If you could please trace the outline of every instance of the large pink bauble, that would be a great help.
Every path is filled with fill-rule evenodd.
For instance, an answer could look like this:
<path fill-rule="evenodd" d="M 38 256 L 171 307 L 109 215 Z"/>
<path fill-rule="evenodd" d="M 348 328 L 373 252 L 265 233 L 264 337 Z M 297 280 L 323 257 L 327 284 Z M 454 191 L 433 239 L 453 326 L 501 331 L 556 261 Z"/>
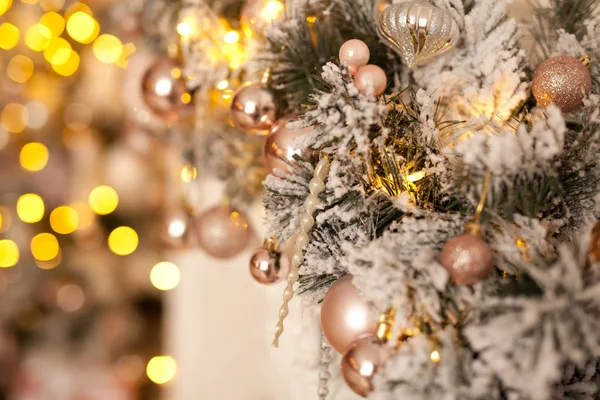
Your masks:
<path fill-rule="evenodd" d="M 367 65 L 370 57 L 370 52 L 368 46 L 363 41 L 356 39 L 352 39 L 345 42 L 341 47 L 339 53 L 339 57 L 341 64 L 346 65 L 352 75 L 356 74 L 359 68 Z"/>
<path fill-rule="evenodd" d="M 291 130 L 286 127 L 286 123 L 292 119 L 290 118 L 279 119 L 266 138 L 263 151 L 265 162 L 265 166 L 270 174 L 280 175 L 273 170 L 276 168 L 285 173 L 292 172 L 291 164 L 296 164 L 294 154 L 307 160 L 312 153 L 310 148 L 300 148 L 293 145 L 295 139 L 311 131 L 311 127 L 298 130 Z"/>
<path fill-rule="evenodd" d="M 247 218 L 238 211 L 232 208 L 223 206 L 216 206 L 206 211 L 198 217 L 196 227 L 196 233 L 199 246 L 210 255 L 216 258 L 230 258 L 235 256 L 245 249 L 250 239 L 252 234 Z"/>
<path fill-rule="evenodd" d="M 260 84 L 252 84 L 242 87 L 237 90 L 232 100 L 230 109 L 232 121 L 236 127 L 247 134 L 256 135 L 266 135 L 271 127 L 275 124 L 278 110 L 275 94 L 272 90 L 265 88 Z"/>
<path fill-rule="evenodd" d="M 360 68 L 354 77 L 354 83 L 359 92 L 364 95 L 370 95 L 377 96 L 383 93 L 387 85 L 387 78 L 385 72 L 378 66 L 370 64 Z"/>
<path fill-rule="evenodd" d="M 194 113 L 194 108 L 188 91 L 181 77 L 182 72 L 181 67 L 172 60 L 168 58 L 163 58 L 154 63 L 146 73 L 143 79 L 143 97 L 146 104 L 154 114 L 167 121 L 172 122 L 178 122 L 192 117 Z"/>
<path fill-rule="evenodd" d="M 374 336 L 366 336 L 355 341 L 344 355 L 342 359 L 341 367 L 342 375 L 346 383 L 354 392 L 365 398 L 373 389 L 373 378 L 384 365 L 391 354 L 390 348 Z"/>
<path fill-rule="evenodd" d="M 173 208 L 165 211 L 160 222 L 160 229 L 159 233 L 161 242 L 169 249 L 184 249 L 190 246 L 190 216 L 185 210 L 178 208 Z"/>
<path fill-rule="evenodd" d="M 287 256 L 276 250 L 270 250 L 264 247 L 259 247 L 254 252 L 250 260 L 249 268 L 252 276 L 258 283 L 265 285 L 270 285 L 281 281 L 287 274 L 289 270 L 289 260 Z"/>
<path fill-rule="evenodd" d="M 491 250 L 489 246 L 480 236 L 469 233 L 465 233 L 448 241 L 443 248 L 440 257 L 440 261 L 442 265 L 448 272 L 451 280 L 456 284 L 471 285 L 487 277 L 493 269 L 493 259 Z"/>
<path fill-rule="evenodd" d="M 377 327 L 377 317 L 372 313 L 368 304 L 361 298 L 351 282 L 351 276 L 345 276 L 337 281 L 330 287 L 323 300 L 321 311 L 321 320 L 323 332 L 329 342 L 334 349 L 342 355 L 359 336 L 370 334 L 375 334 Z"/>

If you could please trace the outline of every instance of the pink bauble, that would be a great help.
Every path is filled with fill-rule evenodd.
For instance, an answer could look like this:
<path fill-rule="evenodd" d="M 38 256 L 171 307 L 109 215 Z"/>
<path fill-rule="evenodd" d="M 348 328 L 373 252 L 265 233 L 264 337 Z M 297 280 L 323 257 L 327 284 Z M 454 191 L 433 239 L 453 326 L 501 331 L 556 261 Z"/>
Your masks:
<path fill-rule="evenodd" d="M 360 336 L 368 334 L 374 334 L 377 327 L 377 318 L 371 311 L 367 303 L 361 298 L 351 282 L 351 276 L 345 276 L 337 281 L 330 287 L 323 300 L 321 311 L 321 320 L 323 332 L 332 347 L 338 352 L 343 354 L 356 339 Z"/>
<path fill-rule="evenodd" d="M 160 239 L 164 246 L 170 249 L 184 249 L 189 247 L 190 243 L 190 216 L 186 211 L 180 208 L 173 208 L 165 211 L 161 217 L 159 233 Z"/>
<path fill-rule="evenodd" d="M 266 135 L 271 127 L 275 124 L 278 110 L 276 97 L 273 91 L 264 87 L 260 84 L 252 84 L 242 87 L 237 90 L 231 102 L 230 113 L 231 119 L 236 127 L 247 134 L 256 135 Z"/>
<path fill-rule="evenodd" d="M 347 67 L 352 75 L 356 74 L 359 68 L 367 65 L 370 57 L 370 52 L 368 46 L 363 41 L 356 39 L 352 39 L 345 42 L 340 48 L 339 55 L 340 62 Z"/>
<path fill-rule="evenodd" d="M 364 95 L 370 95 L 377 96 L 383 93 L 387 85 L 387 78 L 385 72 L 379 67 L 375 65 L 367 65 L 360 68 L 354 77 L 354 83 L 359 92 Z"/>
<path fill-rule="evenodd" d="M 276 168 L 285 173 L 291 172 L 291 165 L 296 163 L 294 155 L 299 156 L 306 160 L 311 156 L 312 152 L 310 148 L 300 148 L 293 145 L 295 139 L 311 131 L 311 127 L 298 130 L 291 130 L 286 127 L 286 123 L 293 118 L 285 118 L 279 120 L 271 130 L 266 138 L 263 153 L 265 161 L 265 166 L 269 173 L 280 176 L 273 170 Z"/>
<path fill-rule="evenodd" d="M 250 260 L 249 268 L 252 276 L 258 283 L 265 285 L 270 285 L 281 281 L 287 274 L 289 270 L 289 260 L 287 256 L 276 250 L 270 250 L 264 247 L 259 247 L 254 252 Z"/>
<path fill-rule="evenodd" d="M 443 248 L 440 257 L 440 261 L 443 266 L 448 272 L 451 280 L 456 284 L 471 285 L 486 278 L 490 274 L 493 269 L 493 259 L 491 250 L 489 246 L 480 236 L 469 233 L 465 233 L 448 241 Z"/>
<path fill-rule="evenodd" d="M 373 389 L 373 378 L 377 373 L 385 364 L 391 353 L 390 348 L 374 336 L 368 336 L 359 339 L 354 342 L 342 358 L 341 371 L 346 384 L 356 393 L 361 396 L 366 397 Z"/>
<path fill-rule="evenodd" d="M 191 96 L 188 92 L 184 82 L 181 78 L 181 67 L 172 60 L 168 58 L 163 58 L 154 63 L 146 73 L 143 79 L 143 98 L 146 104 L 153 113 L 163 119 L 169 122 L 179 122 L 192 117 L 194 113 L 194 108 L 191 102 Z"/>
<path fill-rule="evenodd" d="M 195 232 L 200 247 L 210 255 L 216 258 L 230 258 L 235 256 L 245 249 L 250 239 L 252 234 L 247 218 L 237 210 L 224 206 L 216 206 L 206 211 L 197 218 Z"/>

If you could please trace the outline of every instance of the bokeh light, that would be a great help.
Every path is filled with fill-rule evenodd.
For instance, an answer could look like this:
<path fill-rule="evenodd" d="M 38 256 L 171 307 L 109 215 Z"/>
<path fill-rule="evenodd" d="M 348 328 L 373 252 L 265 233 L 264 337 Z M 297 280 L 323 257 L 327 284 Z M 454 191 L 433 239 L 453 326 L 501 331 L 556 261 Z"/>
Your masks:
<path fill-rule="evenodd" d="M 95 213 L 101 215 L 106 215 L 111 213 L 117 208 L 119 200 L 116 190 L 109 186 L 100 186 L 93 189 L 90 194 L 88 200 L 90 206 Z"/>
<path fill-rule="evenodd" d="M 59 37 L 63 32 L 65 28 L 65 21 L 63 17 L 59 14 L 55 12 L 48 12 L 42 16 L 40 20 L 40 23 L 45 26 L 49 29 L 53 37 Z"/>
<path fill-rule="evenodd" d="M 63 65 L 69 61 L 71 57 L 72 49 L 71 45 L 65 39 L 61 38 L 53 38 L 49 44 L 44 51 L 44 58 L 51 64 L 57 66 Z"/>
<path fill-rule="evenodd" d="M 85 294 L 82 288 L 78 285 L 71 283 L 69 283 L 64 285 L 57 291 L 56 296 L 56 302 L 59 307 L 63 310 L 67 312 L 76 312 L 84 306 L 85 302 Z"/>
<path fill-rule="evenodd" d="M 57 11 L 61 10 L 64 6 L 65 2 L 65 0 L 39 0 L 39 3 L 41 7 L 44 11 Z"/>
<path fill-rule="evenodd" d="M 73 75 L 79 67 L 80 63 L 80 57 L 76 51 L 70 51 L 70 58 L 64 64 L 60 65 L 52 65 L 53 70 L 60 75 L 66 77 Z"/>
<path fill-rule="evenodd" d="M 68 35 L 76 41 L 84 44 L 88 44 L 95 40 L 99 33 L 100 29 L 98 22 L 93 17 L 87 13 L 82 11 L 77 11 L 68 18 L 66 26 Z"/>
<path fill-rule="evenodd" d="M 29 194 L 25 194 L 19 197 L 16 208 L 17 214 L 21 221 L 28 223 L 35 223 L 40 221 L 43 217 L 45 212 L 45 208 L 44 203 L 42 199 L 39 195 L 30 193 Z"/>
<path fill-rule="evenodd" d="M 23 131 L 28 124 L 29 120 L 28 110 L 22 104 L 11 103 L 6 105 L 2 112 L 0 116 L 0 123 L 2 127 L 7 131 L 13 133 L 19 133 Z"/>
<path fill-rule="evenodd" d="M 122 226 L 113 230 L 110 234 L 108 238 L 108 244 L 111 251 L 116 254 L 122 256 L 128 255 L 134 252 L 138 245 L 138 236 L 136 232 L 131 227 Z"/>
<path fill-rule="evenodd" d="M 53 210 L 50 215 L 50 224 L 52 228 L 56 233 L 63 234 L 69 234 L 73 232 L 77 229 L 79 222 L 79 217 L 77 212 L 74 208 L 67 206 L 60 206 Z"/>
<path fill-rule="evenodd" d="M 77 2 L 69 5 L 64 14 L 66 20 L 67 19 L 68 20 L 71 16 L 78 12 L 82 12 L 91 16 L 93 15 L 91 8 L 87 5 L 83 3 L 79 2 Z"/>
<path fill-rule="evenodd" d="M 78 223 L 77 230 L 84 230 L 90 228 L 94 223 L 95 219 L 95 215 L 92 211 L 87 203 L 82 201 L 78 201 L 71 204 L 71 208 L 75 211 L 78 217 Z"/>
<path fill-rule="evenodd" d="M 180 176 L 183 181 L 187 183 L 188 183 L 196 179 L 198 174 L 196 168 L 192 165 L 190 164 L 183 166 L 180 172 Z"/>
<path fill-rule="evenodd" d="M 32 60 L 28 57 L 23 55 L 18 54 L 13 57 L 8 64 L 7 69 L 7 74 L 9 78 L 18 83 L 23 83 L 30 79 L 33 74 L 34 70 L 34 64 Z"/>
<path fill-rule="evenodd" d="M 225 43 L 230 44 L 232 44 L 238 42 L 240 38 L 240 36 L 238 32 L 234 30 L 231 30 L 225 34 L 224 39 Z"/>
<path fill-rule="evenodd" d="M 26 103 L 25 106 L 28 112 L 29 119 L 27 127 L 33 129 L 39 129 L 45 126 L 48 120 L 49 116 L 49 111 L 47 106 L 43 102 L 33 100 Z"/>
<path fill-rule="evenodd" d="M 121 41 L 116 37 L 112 35 L 104 34 L 98 37 L 94 42 L 92 49 L 94 54 L 98 60 L 104 63 L 110 64 L 116 62 L 121 56 L 123 52 L 123 45 Z"/>
<path fill-rule="evenodd" d="M 47 148 L 44 144 L 36 142 L 31 142 L 23 146 L 20 153 L 20 163 L 22 167 L 26 170 L 34 172 L 44 169 L 48 162 L 49 157 L 49 153 Z"/>
<path fill-rule="evenodd" d="M 59 254 L 60 249 L 57 238 L 53 235 L 49 233 L 40 233 L 32 238 L 31 243 L 31 251 L 34 258 L 40 261 L 49 261 L 55 259 Z"/>
<path fill-rule="evenodd" d="M 19 250 L 17 245 L 14 241 L 5 239 L 0 241 L 0 268 L 7 268 L 15 266 L 19 260 Z"/>
<path fill-rule="evenodd" d="M 10 8 L 12 4 L 12 0 L 0 0 L 0 15 L 2 15 Z"/>
<path fill-rule="evenodd" d="M 29 28 L 26 34 L 25 38 L 25 42 L 28 47 L 32 50 L 39 52 L 43 51 L 50 43 L 52 38 L 52 34 L 51 30 L 47 27 L 41 24 L 35 24 Z"/>
<path fill-rule="evenodd" d="M 61 247 L 59 247 L 57 255 L 53 258 L 49 260 L 43 260 L 35 259 L 35 262 L 38 267 L 43 270 L 51 270 L 56 268 L 61 264 L 62 260 L 62 252 L 60 248 Z"/>
<path fill-rule="evenodd" d="M 6 232 L 11 228 L 13 220 L 13 217 L 10 210 L 6 207 L 2 206 L 0 206 L 0 233 L 4 233 Z"/>
<path fill-rule="evenodd" d="M 147 375 L 152 382 L 159 384 L 163 384 L 167 383 L 172 380 L 175 376 L 177 371 L 177 367 L 176 362 L 173 357 L 169 356 L 156 356 L 151 359 L 147 364 L 146 371 Z"/>
<path fill-rule="evenodd" d="M 0 49 L 9 50 L 15 47 L 18 43 L 20 39 L 20 31 L 15 25 L 5 22 L 0 25 Z"/>
<path fill-rule="evenodd" d="M 150 273 L 150 281 L 154 287 L 160 290 L 172 290 L 179 284 L 180 280 L 180 271 L 177 265 L 173 263 L 164 261 L 157 264 L 153 267 Z"/>

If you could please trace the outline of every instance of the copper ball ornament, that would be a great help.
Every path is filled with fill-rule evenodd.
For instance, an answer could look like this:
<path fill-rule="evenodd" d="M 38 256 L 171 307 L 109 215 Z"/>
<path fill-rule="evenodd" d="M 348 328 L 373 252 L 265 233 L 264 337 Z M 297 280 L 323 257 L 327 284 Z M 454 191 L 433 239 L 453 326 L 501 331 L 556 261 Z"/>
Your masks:
<path fill-rule="evenodd" d="M 494 267 L 492 253 L 488 244 L 478 235 L 471 232 L 467 232 L 449 240 L 443 248 L 440 257 L 440 261 L 442 265 L 447 271 L 452 281 L 457 284 L 468 285 L 474 284 L 484 279 L 490 274 Z"/>
<path fill-rule="evenodd" d="M 158 59 L 148 70 L 143 77 L 143 91 L 142 91 L 144 102 L 153 113 L 162 119 L 169 122 L 179 122 L 184 120 L 193 116 L 194 112 L 194 108 L 191 99 L 191 95 L 188 91 L 183 80 L 180 78 L 182 73 L 181 68 L 174 60 L 167 58 Z"/>
<path fill-rule="evenodd" d="M 321 309 L 321 321 L 323 333 L 333 348 L 340 353 L 343 354 L 358 337 L 370 334 L 375 334 L 377 327 L 377 317 L 372 313 L 368 304 L 361 298 L 353 285 L 351 276 L 345 276 L 334 283 L 329 289 L 324 297 Z"/>
<path fill-rule="evenodd" d="M 276 242 L 272 239 L 267 239 L 262 247 L 257 248 L 254 252 L 250 260 L 249 267 L 251 275 L 259 283 L 265 285 L 270 285 L 281 281 L 287 274 L 289 270 L 290 262 L 287 256 L 277 249 Z"/>
<path fill-rule="evenodd" d="M 299 156 L 306 160 L 311 156 L 312 152 L 310 148 L 301 148 L 293 144 L 297 138 L 306 134 L 313 130 L 310 128 L 306 128 L 298 130 L 287 129 L 286 124 L 293 118 L 285 118 L 279 120 L 270 131 L 266 138 L 263 151 L 265 166 L 269 173 L 280 176 L 276 169 L 285 173 L 291 172 L 292 168 L 291 166 L 297 163 L 293 156 Z"/>
<path fill-rule="evenodd" d="M 535 71 L 532 82 L 532 92 L 538 104 L 544 107 L 552 103 L 558 107 L 564 112 L 570 112 L 580 107 L 585 97 L 590 93 L 592 86 L 592 82 L 590 72 L 583 62 L 573 57 L 567 56 L 556 56 L 548 59 L 541 64 Z"/>
<path fill-rule="evenodd" d="M 252 233 L 247 218 L 241 213 L 235 209 L 227 206 L 216 206 L 206 211 L 197 218 L 195 233 L 197 236 L 198 245 L 207 253 L 216 258 L 226 259 L 238 255 L 247 245 L 250 240 Z"/>
<path fill-rule="evenodd" d="M 230 116 L 235 126 L 242 131 L 251 135 L 266 135 L 271 127 L 276 123 L 278 109 L 276 97 L 272 90 L 256 83 L 240 87 L 235 93 L 232 100 L 230 108 Z"/>
<path fill-rule="evenodd" d="M 387 85 L 387 77 L 384 70 L 376 65 L 370 64 L 359 68 L 357 73 L 354 76 L 354 83 L 357 89 L 361 94 L 366 95 L 378 96 L 384 92 Z"/>
<path fill-rule="evenodd" d="M 354 341 L 342 358 L 341 369 L 342 375 L 347 385 L 358 395 L 365 397 L 373 390 L 373 378 L 385 364 L 391 354 L 391 350 L 388 346 L 375 336 L 367 336 Z"/>

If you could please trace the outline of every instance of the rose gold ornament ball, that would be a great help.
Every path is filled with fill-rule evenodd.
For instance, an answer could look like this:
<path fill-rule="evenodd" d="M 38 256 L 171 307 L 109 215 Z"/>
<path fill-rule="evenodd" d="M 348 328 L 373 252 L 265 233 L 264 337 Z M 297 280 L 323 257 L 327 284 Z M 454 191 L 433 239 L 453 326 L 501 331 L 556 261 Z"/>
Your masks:
<path fill-rule="evenodd" d="M 391 353 L 391 350 L 375 336 L 366 336 L 355 341 L 344 355 L 342 359 L 341 368 L 342 375 L 346 383 L 354 392 L 365 398 L 373 389 L 373 378 L 377 373 L 385 364 Z"/>
<path fill-rule="evenodd" d="M 230 108 L 230 115 L 233 122 L 236 127 L 247 134 L 256 135 L 266 135 L 271 127 L 275 124 L 278 110 L 277 106 L 276 97 L 273 91 L 264 87 L 260 84 L 252 84 L 242 87 L 237 90 L 232 100 Z"/>
<path fill-rule="evenodd" d="M 456 284 L 471 285 L 486 278 L 490 274 L 493 269 L 493 259 L 491 250 L 489 246 L 480 236 L 469 233 L 465 233 L 448 241 L 443 248 L 440 257 L 440 262 L 449 274 L 451 280 Z"/>
<path fill-rule="evenodd" d="M 377 96 L 383 93 L 387 85 L 387 78 L 385 72 L 378 66 L 370 64 L 359 68 L 358 71 L 354 77 L 354 83 L 359 92 L 364 95 L 370 95 Z"/>
<path fill-rule="evenodd" d="M 181 77 L 182 72 L 180 67 L 174 60 L 167 58 L 162 58 L 155 62 L 148 70 L 143 78 L 143 97 L 144 101 L 150 110 L 156 115 L 169 122 L 178 122 L 192 117 L 194 113 L 194 107 L 191 101 L 191 97 Z"/>
<path fill-rule="evenodd" d="M 289 270 L 289 259 L 279 251 L 271 251 L 264 247 L 259 247 L 254 252 L 250 260 L 250 272 L 253 278 L 260 284 L 269 285 L 279 282 L 286 276 Z"/>
<path fill-rule="evenodd" d="M 273 170 L 276 168 L 285 173 L 292 172 L 291 164 L 297 163 L 293 156 L 298 155 L 307 161 L 310 157 L 312 152 L 310 148 L 301 148 L 293 145 L 295 139 L 306 134 L 312 130 L 311 128 L 306 128 L 298 130 L 292 130 L 287 128 L 285 124 L 293 118 L 285 118 L 279 120 L 271 130 L 267 136 L 265 142 L 263 153 L 265 161 L 265 166 L 269 173 L 280 176 Z"/>
<path fill-rule="evenodd" d="M 377 318 L 371 311 L 368 304 L 361 298 L 353 285 L 351 276 L 345 276 L 334 283 L 329 289 L 324 297 L 321 309 L 321 316 L 322 330 L 328 341 L 335 350 L 343 354 L 358 337 L 367 334 L 374 334 L 377 327 Z"/>
<path fill-rule="evenodd" d="M 547 59 L 536 70 L 532 82 L 532 92 L 538 104 L 544 107 L 552 103 L 558 107 L 564 112 L 569 112 L 578 108 L 591 90 L 592 86 L 592 82 L 590 73 L 587 67 L 580 61 L 574 57 L 566 56 L 558 56 Z"/>
<path fill-rule="evenodd" d="M 172 208 L 164 211 L 161 217 L 159 233 L 160 239 L 164 246 L 171 249 L 184 249 L 190 247 L 190 216 L 185 210 L 178 208 Z"/>
<path fill-rule="evenodd" d="M 339 53 L 339 57 L 341 64 L 347 66 L 352 75 L 356 74 L 359 68 L 367 65 L 370 57 L 370 52 L 368 46 L 363 41 L 356 39 L 352 39 L 345 42 L 341 47 Z"/>
<path fill-rule="evenodd" d="M 195 232 L 200 247 L 210 255 L 216 258 L 230 258 L 235 256 L 245 249 L 250 239 L 252 234 L 247 218 L 240 212 L 232 208 L 224 206 L 216 206 L 206 211 L 197 218 Z"/>

